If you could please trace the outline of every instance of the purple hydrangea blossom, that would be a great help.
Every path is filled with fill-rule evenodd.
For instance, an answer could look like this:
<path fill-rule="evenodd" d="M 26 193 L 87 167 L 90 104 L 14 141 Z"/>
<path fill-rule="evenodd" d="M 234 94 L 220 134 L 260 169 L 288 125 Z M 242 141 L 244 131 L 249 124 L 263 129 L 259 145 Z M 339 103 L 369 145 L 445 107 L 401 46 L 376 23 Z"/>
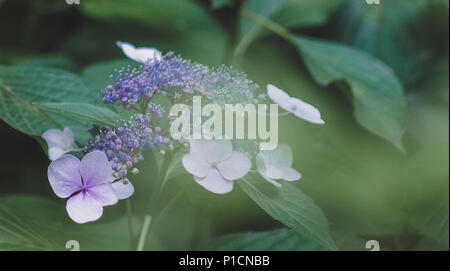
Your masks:
<path fill-rule="evenodd" d="M 108 85 L 104 91 L 104 103 L 111 104 L 121 105 L 128 109 L 136 105 L 144 105 L 156 95 L 169 96 L 174 103 L 187 102 L 191 97 L 194 92 L 202 95 L 221 105 L 228 103 L 240 103 L 242 104 L 251 103 L 257 86 L 242 73 L 236 71 L 230 67 L 222 66 L 216 69 L 211 69 L 203 65 L 186 60 L 169 52 L 160 59 L 154 58 L 149 60 L 143 65 L 138 68 L 131 70 L 127 68 L 120 70 L 114 79 L 112 85 Z"/>
<path fill-rule="evenodd" d="M 51 163 L 48 169 L 48 176 L 50 184 L 56 195 L 61 198 L 68 198 L 66 206 L 66 209 L 71 219 L 78 223 L 84 223 L 96 220 L 101 217 L 103 211 L 103 207 L 117 203 L 118 197 L 111 184 L 112 176 L 113 172 L 109 161 L 104 153 L 99 151 L 93 151 L 84 156 L 81 161 L 73 155 L 65 155 Z"/>
<path fill-rule="evenodd" d="M 90 152 L 96 150 L 103 151 L 111 162 L 111 167 L 114 171 L 114 177 L 120 178 L 124 178 L 130 170 L 133 172 L 134 166 L 137 162 L 143 159 L 142 152 L 148 148 L 159 147 L 164 147 L 170 140 L 161 134 L 161 130 L 153 120 L 158 119 L 162 116 L 162 108 L 156 105 L 150 105 L 149 113 L 145 114 L 138 114 L 134 116 L 127 122 L 117 127 L 106 127 L 99 130 L 99 134 L 91 141 L 85 149 L 85 152 Z"/>

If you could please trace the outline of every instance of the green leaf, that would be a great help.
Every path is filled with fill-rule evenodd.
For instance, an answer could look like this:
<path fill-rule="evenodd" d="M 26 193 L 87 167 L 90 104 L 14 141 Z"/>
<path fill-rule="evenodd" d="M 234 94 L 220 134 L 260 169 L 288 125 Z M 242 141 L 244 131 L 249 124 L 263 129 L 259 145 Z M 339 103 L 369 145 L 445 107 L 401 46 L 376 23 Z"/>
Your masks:
<path fill-rule="evenodd" d="M 411 83 L 428 70 L 428 63 L 439 54 L 441 46 L 447 43 L 448 23 L 448 0 L 446 8 L 442 2 L 423 0 L 397 1 L 385 1 L 379 5 L 368 5 L 362 1 L 356 0 L 347 5 L 338 15 L 336 21 L 332 26 L 336 29 L 337 39 L 362 49 L 375 56 L 391 67 L 404 83 Z"/>
<path fill-rule="evenodd" d="M 288 227 L 293 229 L 305 238 L 311 239 L 329 249 L 337 249 L 335 244 L 329 233 L 329 228 L 327 220 L 318 206 L 315 205 L 311 198 L 293 185 L 287 182 L 283 183 L 282 187 L 278 188 L 274 186 L 255 173 L 251 173 L 244 179 L 238 182 L 243 191 L 266 212 L 275 219 L 279 221 Z"/>
<path fill-rule="evenodd" d="M 92 88 L 98 90 L 104 90 L 106 86 L 112 84 L 112 80 L 111 80 L 110 76 L 115 74 L 119 70 L 126 67 L 132 69 L 137 67 L 141 64 L 124 58 L 115 60 L 95 63 L 84 68 L 81 74 Z"/>
<path fill-rule="evenodd" d="M 406 120 L 407 116 L 407 103 L 402 86 L 393 71 L 383 63 L 377 59 L 360 50 L 343 44 L 298 36 L 295 36 L 295 42 L 306 64 L 312 75 L 319 84 L 326 85 L 337 82 L 344 81 L 350 86 L 353 100 L 355 117 L 359 124 L 373 133 L 389 141 L 403 151 L 402 137 L 405 131 Z"/>
<path fill-rule="evenodd" d="M 19 131 L 31 135 L 40 136 L 47 129 L 69 127 L 75 132 L 77 143 L 83 145 L 91 138 L 88 132 L 88 121 L 92 120 L 96 122 L 102 118 L 102 122 L 109 122 L 117 116 L 113 114 L 109 117 L 110 111 L 101 107 L 102 101 L 100 93 L 89 88 L 84 80 L 74 74 L 54 69 L 40 67 L 0 66 L 0 118 Z M 90 110 L 91 116 L 87 116 L 87 112 L 80 112 L 84 109 Z M 80 105 L 80 108 L 76 108 L 76 104 Z"/>
<path fill-rule="evenodd" d="M 256 38 L 268 33 L 264 27 L 247 16 L 248 12 L 256 14 L 270 20 L 275 23 L 287 29 L 295 29 L 305 27 L 309 27 L 321 25 L 326 23 L 330 14 L 343 1 L 339 0 L 330 1 L 328 0 L 250 0 L 245 2 L 241 16 L 240 25 L 240 33 L 241 39 L 236 51 L 244 52 Z"/>
<path fill-rule="evenodd" d="M 212 249 L 223 251 L 305 251 L 320 250 L 320 246 L 315 242 L 310 239 L 303 237 L 293 230 L 283 228 L 270 231 L 241 233 L 225 235 L 220 237 L 215 240 Z"/>
<path fill-rule="evenodd" d="M 121 119 L 121 116 L 107 108 L 89 104 L 83 103 L 44 103 L 37 105 L 44 111 L 55 113 L 81 123 L 92 124 L 96 124 L 105 126 L 109 125 L 111 126 Z"/>
<path fill-rule="evenodd" d="M 232 0 L 210 0 L 212 9 L 219 9 L 227 6 L 231 6 L 233 4 Z"/>
<path fill-rule="evenodd" d="M 91 89 L 84 80 L 75 74 L 56 69 L 41 67 L 26 67 L 20 66 L 0 66 L 0 81 L 3 85 L 7 86 L 19 97 L 29 101 L 46 102 L 77 102 L 97 104 L 101 105 L 103 103 L 100 91 Z"/>
<path fill-rule="evenodd" d="M 80 246 L 80 250 L 125 250 L 129 248 L 127 221 L 123 218 L 116 220 L 104 221 L 80 225 L 70 220 L 65 209 L 65 204 L 62 202 L 56 202 L 43 198 L 31 196 L 11 196 L 0 198 L 0 250 L 70 250 L 66 248 L 66 242 L 70 240 L 75 240 L 79 242 Z"/>
<path fill-rule="evenodd" d="M 204 24 L 211 24 L 211 17 L 201 5 L 191 0 L 167 0 L 163 1 L 157 0 L 130 0 L 125 2 L 120 0 L 91 0 L 80 5 L 82 11 L 91 16 L 106 19 L 121 18 L 139 21 L 158 28 L 159 29 L 171 30 L 179 28 L 188 29 L 193 26 L 210 27 Z"/>
<path fill-rule="evenodd" d="M 27 67 L 26 66 L 54 68 L 66 70 L 73 70 L 75 66 L 75 64 L 68 58 L 62 55 L 56 54 L 52 54 L 48 55 L 44 55 L 46 56 L 39 55 L 37 56 L 21 59 L 15 64 L 20 66 Z"/>

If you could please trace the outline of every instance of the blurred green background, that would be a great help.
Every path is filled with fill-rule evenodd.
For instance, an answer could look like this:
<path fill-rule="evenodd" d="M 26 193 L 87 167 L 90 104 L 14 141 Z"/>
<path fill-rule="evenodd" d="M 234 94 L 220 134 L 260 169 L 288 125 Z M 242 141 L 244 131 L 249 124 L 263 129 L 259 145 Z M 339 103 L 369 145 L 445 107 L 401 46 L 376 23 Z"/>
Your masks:
<path fill-rule="evenodd" d="M 280 119 L 280 142 L 289 143 L 294 151 L 294 167 L 304 175 L 298 185 L 323 211 L 329 221 L 331 233 L 339 248 L 345 250 L 363 250 L 367 240 L 378 240 L 383 250 L 447 250 L 449 239 L 449 123 L 448 0 L 381 0 L 381 5 L 368 5 L 363 1 L 261 0 L 262 10 L 252 6 L 255 1 L 121 0 L 81 0 L 79 5 L 67 5 L 64 0 L 0 0 L 0 65 L 21 65 L 58 68 L 81 75 L 91 87 L 100 90 L 108 83 L 108 75 L 121 66 L 130 63 L 115 45 L 118 40 L 127 41 L 140 46 L 153 46 L 164 52 L 173 51 L 182 56 L 208 66 L 230 64 L 243 71 L 263 89 L 266 84 L 271 83 L 308 102 L 320 109 L 326 125 L 318 127 L 290 116 Z M 403 151 L 386 140 L 362 127 L 355 119 L 348 82 L 339 82 L 326 86 L 318 85 L 296 47 L 264 27 L 246 36 L 246 31 L 253 23 L 241 13 L 243 9 L 252 9 L 296 34 L 344 43 L 376 57 L 392 69 L 403 86 L 407 103 Z M 127 237 L 123 203 L 106 209 L 102 222 L 118 233 L 112 238 L 102 238 L 103 230 L 96 224 L 79 227 L 73 225 L 58 227 L 67 224 L 63 202 L 54 195 L 48 183 L 46 172 L 49 162 L 38 141 L 16 130 L 0 120 L 0 241 L 2 249 L 17 249 L 2 231 L 6 218 L 25 213 L 28 218 L 13 220 L 26 230 L 26 221 L 39 221 L 39 212 L 34 206 L 44 205 L 56 212 L 42 215 L 54 222 L 54 227 L 35 225 L 34 230 L 54 233 L 64 246 L 68 233 L 82 232 L 79 238 L 94 239 L 85 249 L 127 249 Z M 221 235 L 240 232 L 273 230 L 282 226 L 265 213 L 236 186 L 232 194 L 214 195 L 194 183 L 189 175 L 182 175 L 171 181 L 165 197 L 171 198 L 181 186 L 185 191 L 170 212 L 165 215 L 152 232 L 159 238 L 152 238 L 146 249 L 204 249 L 216 246 L 210 241 Z M 132 180 L 137 190 L 132 202 L 134 214 L 144 214 L 144 204 L 150 194 L 148 187 L 155 175 L 155 161 L 150 152 L 140 165 L 141 173 Z M 299 247 L 281 243 L 277 249 L 316 249 L 315 245 Z M 55 204 L 33 197 L 40 196 L 54 200 Z M 137 231 L 142 219 L 137 215 L 135 226 Z M 32 235 L 22 242 L 37 242 Z M 241 37 L 251 40 L 245 47 Z M 263 11 L 275 8 L 274 15 Z"/>

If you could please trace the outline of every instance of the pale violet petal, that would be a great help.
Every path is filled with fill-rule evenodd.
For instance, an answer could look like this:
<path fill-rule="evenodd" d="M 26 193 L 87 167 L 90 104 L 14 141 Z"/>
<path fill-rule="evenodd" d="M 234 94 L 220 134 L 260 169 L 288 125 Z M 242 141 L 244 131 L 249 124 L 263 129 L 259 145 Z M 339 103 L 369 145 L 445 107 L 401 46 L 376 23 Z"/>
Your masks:
<path fill-rule="evenodd" d="M 120 200 L 125 199 L 131 197 L 134 193 L 134 187 L 130 181 L 129 181 L 120 180 L 113 183 L 112 182 L 112 187 L 114 190 L 117 196 Z"/>
<path fill-rule="evenodd" d="M 81 189 L 82 185 L 81 177 L 79 173 L 79 169 L 80 163 L 79 159 L 72 155 L 66 155 L 52 162 L 51 163 L 48 169 L 48 178 L 51 186 L 56 195 L 61 198 L 66 198 L 73 194 Z"/>
<path fill-rule="evenodd" d="M 193 154 L 187 154 L 183 156 L 182 163 L 185 169 L 191 174 L 200 178 L 205 178 L 211 168 L 211 165 L 204 160 L 201 156 Z"/>
<path fill-rule="evenodd" d="M 106 183 L 94 186 L 88 188 L 86 192 L 103 206 L 113 205 L 117 203 L 118 201 L 118 197 L 115 191 L 110 183 Z"/>
<path fill-rule="evenodd" d="M 292 112 L 292 108 L 290 98 L 288 94 L 274 85 L 269 84 L 268 86 L 267 84 L 267 93 L 271 100 L 287 111 Z"/>
<path fill-rule="evenodd" d="M 225 179 L 230 180 L 235 180 L 244 177 L 248 173 L 251 168 L 251 162 L 249 158 L 242 153 L 234 151 L 230 157 L 230 158 L 217 164 L 217 168 Z"/>
<path fill-rule="evenodd" d="M 297 98 L 292 97 L 290 100 L 292 105 L 293 110 L 291 112 L 298 117 L 315 124 L 324 124 L 325 122 L 321 119 L 321 115 L 318 109 L 311 105 Z"/>
<path fill-rule="evenodd" d="M 111 166 L 111 164 L 108 160 L 104 152 L 96 150 L 87 154 L 82 158 L 80 166 L 80 173 L 83 178 L 84 184 L 87 186 L 93 186 L 105 183 L 110 180 L 113 173 Z"/>
<path fill-rule="evenodd" d="M 232 191 L 233 187 L 233 181 L 225 180 L 217 169 L 212 169 L 205 178 L 199 178 L 194 176 L 194 180 L 199 184 L 209 191 L 218 194 L 224 194 Z"/>
<path fill-rule="evenodd" d="M 199 140 L 191 140 L 190 143 L 191 144 L 190 149 L 190 153 L 195 155 L 199 155 L 204 161 L 211 163 L 218 163 L 227 159 L 231 156 L 232 152 L 232 144 L 230 140 L 224 139 L 206 140 L 203 139 Z"/>
<path fill-rule="evenodd" d="M 300 179 L 302 175 L 296 170 L 290 167 L 285 167 L 280 169 L 283 171 L 283 175 L 282 179 L 286 181 L 296 181 Z"/>
<path fill-rule="evenodd" d="M 48 152 L 49 158 L 52 161 L 56 160 L 63 156 L 65 154 L 71 151 L 69 150 L 65 150 L 60 148 L 54 147 L 53 148 L 49 148 Z"/>
<path fill-rule="evenodd" d="M 87 193 L 81 192 L 68 199 L 66 205 L 66 209 L 70 218 L 77 223 L 81 224 L 84 223 L 97 220 L 101 217 L 103 212 L 103 208 L 101 204 Z"/>
<path fill-rule="evenodd" d="M 66 127 L 63 131 L 63 138 L 64 146 L 66 150 L 73 149 L 75 145 L 75 137 L 73 132 L 70 128 Z"/>
<path fill-rule="evenodd" d="M 122 49 L 123 53 L 129 58 L 137 62 L 144 64 L 149 60 L 153 59 L 154 58 L 158 60 L 161 60 L 161 52 L 158 50 L 154 48 L 148 47 L 137 48 L 133 45 L 129 43 L 125 42 L 119 42 L 121 41 L 117 42 L 117 46 Z"/>
<path fill-rule="evenodd" d="M 63 135 L 63 131 L 56 129 L 52 129 L 45 132 L 44 132 L 42 136 L 45 141 L 46 141 L 49 148 L 56 148 L 65 149 L 65 144 Z"/>

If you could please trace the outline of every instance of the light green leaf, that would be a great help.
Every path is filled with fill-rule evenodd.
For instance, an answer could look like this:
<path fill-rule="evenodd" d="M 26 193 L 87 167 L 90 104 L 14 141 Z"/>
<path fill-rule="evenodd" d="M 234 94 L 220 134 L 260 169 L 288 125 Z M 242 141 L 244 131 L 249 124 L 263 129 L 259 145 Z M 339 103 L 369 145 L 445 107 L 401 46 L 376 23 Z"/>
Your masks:
<path fill-rule="evenodd" d="M 99 121 L 99 118 L 103 118 L 102 122 L 110 122 L 116 115 L 107 116 L 110 110 L 101 108 L 102 102 L 101 96 L 99 91 L 95 91 L 88 87 L 84 80 L 74 74 L 58 70 L 39 67 L 33 67 L 11 66 L 10 67 L 0 66 L 0 118 L 16 129 L 24 133 L 31 135 L 40 136 L 45 131 L 49 129 L 56 128 L 70 127 L 75 133 L 77 144 L 84 145 L 91 137 L 88 132 L 89 120 Z M 87 116 L 85 112 L 79 112 L 83 109 L 89 109 L 95 115 Z M 82 105 L 79 109 L 75 107 L 76 104 Z M 41 104 L 49 104 L 42 108 Z M 67 103 L 65 108 L 61 103 Z"/>
<path fill-rule="evenodd" d="M 324 85 L 342 81 L 346 82 L 350 87 L 354 108 L 355 117 L 359 124 L 373 133 L 389 141 L 403 151 L 402 137 L 405 131 L 406 120 L 407 116 L 407 102 L 404 93 L 403 87 L 392 70 L 379 60 L 358 49 L 354 48 L 338 43 L 296 36 L 294 40 L 306 64 L 312 75 L 319 84 Z"/>
<path fill-rule="evenodd" d="M 121 116 L 107 108 L 89 104 L 83 103 L 43 103 L 37 105 L 44 111 L 57 114 L 68 118 L 81 123 L 92 124 L 96 124 L 105 126 L 110 125 L 114 125 L 117 121 L 121 120 Z"/>
<path fill-rule="evenodd" d="M 310 239 L 303 237 L 293 230 L 283 228 L 270 231 L 229 234 L 220 237 L 215 240 L 212 249 L 222 251 L 304 251 L 321 250 L 320 246 L 315 242 Z"/>
<path fill-rule="evenodd" d="M 268 33 L 263 26 L 259 24 L 247 16 L 248 12 L 256 14 L 270 20 L 275 23 L 287 29 L 295 29 L 303 27 L 308 27 L 317 26 L 326 23 L 331 12 L 344 1 L 336 0 L 331 1 L 327 0 L 249 0 L 244 3 L 240 24 L 240 32 L 241 40 L 238 45 L 236 51 L 240 53 L 245 51 L 256 38 Z"/>
<path fill-rule="evenodd" d="M 80 225 L 70 220 L 65 209 L 65 204 L 62 202 L 54 202 L 50 200 L 38 197 L 30 196 L 12 196 L 0 198 L 0 250 L 70 250 L 66 248 L 66 242 L 70 240 L 75 240 L 79 242 L 80 246 L 80 250 L 127 250 L 129 245 L 127 222 L 125 218 L 109 221 L 102 221 Z M 137 232 L 138 228 L 134 230 Z"/>
<path fill-rule="evenodd" d="M 282 187 L 278 188 L 274 186 L 255 173 L 251 173 L 241 181 L 237 182 L 246 194 L 254 201 L 266 212 L 275 219 L 294 230 L 305 238 L 311 239 L 328 249 L 337 249 L 335 244 L 329 233 L 329 228 L 327 220 L 318 206 L 314 204 L 311 198 L 293 185 L 289 183 L 283 183 Z"/>

